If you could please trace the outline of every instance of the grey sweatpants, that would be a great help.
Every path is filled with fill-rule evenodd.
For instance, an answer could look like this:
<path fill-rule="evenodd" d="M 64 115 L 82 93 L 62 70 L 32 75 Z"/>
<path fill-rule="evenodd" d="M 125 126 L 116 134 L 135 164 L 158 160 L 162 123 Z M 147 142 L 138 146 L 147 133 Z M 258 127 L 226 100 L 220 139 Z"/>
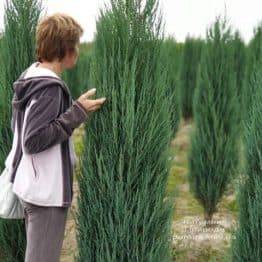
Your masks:
<path fill-rule="evenodd" d="M 59 262 L 60 255 L 62 247 L 64 236 L 66 221 L 68 211 L 68 207 L 41 206 L 40 206 L 20 200 L 24 207 L 25 216 L 26 234 L 27 242 L 25 258 L 25 262 Z"/>

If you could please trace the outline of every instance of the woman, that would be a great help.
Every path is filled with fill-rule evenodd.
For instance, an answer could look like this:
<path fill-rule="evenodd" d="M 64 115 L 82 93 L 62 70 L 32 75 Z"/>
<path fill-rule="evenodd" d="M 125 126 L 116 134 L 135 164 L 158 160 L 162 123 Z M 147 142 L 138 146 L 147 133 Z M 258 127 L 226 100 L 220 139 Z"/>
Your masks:
<path fill-rule="evenodd" d="M 105 98 L 92 100 L 87 98 L 95 94 L 94 88 L 81 95 L 76 101 L 72 100 L 70 92 L 67 86 L 61 78 L 62 72 L 75 66 L 79 53 L 79 42 L 84 30 L 72 17 L 59 13 L 41 19 L 37 27 L 36 34 L 36 47 L 37 61 L 24 71 L 14 83 L 14 96 L 12 102 L 12 129 L 14 133 L 14 137 L 12 149 L 5 162 L 6 166 L 12 171 L 13 192 L 20 198 L 25 210 L 25 217 L 27 244 L 25 262 L 58 262 L 62 246 L 67 214 L 72 202 L 73 192 L 72 188 L 73 180 L 73 172 L 76 161 L 76 157 L 71 137 L 73 130 L 89 118 L 91 113 L 100 108 L 104 102 Z"/>

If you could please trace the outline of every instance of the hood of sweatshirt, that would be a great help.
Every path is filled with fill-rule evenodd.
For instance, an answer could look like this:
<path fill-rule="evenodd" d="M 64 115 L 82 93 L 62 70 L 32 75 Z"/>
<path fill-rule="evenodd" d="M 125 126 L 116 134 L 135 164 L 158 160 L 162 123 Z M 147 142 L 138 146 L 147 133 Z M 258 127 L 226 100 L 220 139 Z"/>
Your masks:
<path fill-rule="evenodd" d="M 28 101 L 34 93 L 38 91 L 43 88 L 48 88 L 48 85 L 59 84 L 66 94 L 71 98 L 70 92 L 66 84 L 56 73 L 51 70 L 46 68 L 41 68 L 37 66 L 41 63 L 37 61 L 32 64 L 27 68 L 13 84 L 13 89 L 14 93 L 13 97 L 12 102 L 13 107 L 20 111 L 24 110 L 25 107 Z M 48 82 L 42 80 L 46 80 L 48 77 Z"/>

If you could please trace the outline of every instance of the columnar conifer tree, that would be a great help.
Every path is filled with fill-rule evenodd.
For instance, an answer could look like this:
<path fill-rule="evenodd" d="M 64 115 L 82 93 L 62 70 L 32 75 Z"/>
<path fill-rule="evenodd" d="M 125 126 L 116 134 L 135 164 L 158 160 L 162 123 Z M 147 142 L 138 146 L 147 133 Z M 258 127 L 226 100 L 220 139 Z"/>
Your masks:
<path fill-rule="evenodd" d="M 182 115 L 185 120 L 192 118 L 193 114 L 193 96 L 196 86 L 198 67 L 200 61 L 201 53 L 202 48 L 204 43 L 201 39 L 195 39 L 191 37 L 187 36 L 185 43 L 181 65 L 180 78 L 180 99 L 181 109 Z"/>
<path fill-rule="evenodd" d="M 259 25 L 254 28 L 254 35 L 250 42 L 248 46 L 248 54 L 247 69 L 247 73 L 245 86 L 244 91 L 244 101 L 246 110 L 245 113 L 246 111 L 245 117 L 246 115 L 245 121 L 248 121 L 249 117 L 249 111 L 251 110 L 252 104 L 252 95 L 256 91 L 252 88 L 256 88 L 256 87 L 253 83 L 256 76 L 256 72 L 257 64 L 261 64 L 262 52 L 262 21 Z"/>
<path fill-rule="evenodd" d="M 181 60 L 181 56 L 180 47 L 174 39 L 170 38 L 169 38 L 164 41 L 162 50 L 161 51 L 161 61 L 166 69 L 167 70 L 169 90 L 168 94 L 169 96 L 173 96 L 173 102 L 170 107 L 172 123 L 173 135 L 175 134 L 178 128 L 180 118 L 181 110 L 180 111 L 179 87 L 178 82 L 179 84 L 179 74 L 178 74 L 180 66 Z"/>
<path fill-rule="evenodd" d="M 245 107 L 244 94 L 244 86 L 246 79 L 246 73 L 247 53 L 247 49 L 239 32 L 240 31 L 236 31 L 233 39 L 232 44 L 234 60 L 234 70 L 236 74 L 236 84 L 238 99 L 238 105 L 239 107 L 238 112 L 242 111 Z M 242 122 L 243 118 L 243 113 L 239 114 L 237 114 L 239 118 L 239 122 Z M 241 130 L 243 129 L 241 125 L 240 126 Z"/>
<path fill-rule="evenodd" d="M 172 133 L 170 112 L 171 100 L 166 94 L 168 89 L 166 74 L 159 60 L 162 42 L 162 24 L 158 9 L 158 0 L 152 0 L 143 1 L 133 0 L 112 0 L 106 9 L 101 10 L 100 17 L 97 23 L 97 32 L 94 44 L 94 54 L 91 66 L 92 82 L 97 89 L 98 97 L 106 96 L 107 100 L 99 111 L 93 114 L 85 126 L 86 132 L 82 165 L 82 171 L 78 179 L 80 192 L 78 197 L 77 228 L 78 255 L 76 261 L 116 262 L 125 261 L 170 261 L 170 255 L 172 212 L 172 200 L 166 197 L 166 187 L 169 170 L 167 154 Z"/>
<path fill-rule="evenodd" d="M 252 95 L 252 105 L 248 114 L 249 120 L 245 126 L 245 171 L 243 177 L 240 181 L 237 197 L 239 208 L 238 226 L 236 231 L 233 233 L 232 246 L 232 261 L 249 261 L 260 262 L 262 255 L 262 138 L 262 129 L 261 131 L 262 121 L 262 62 L 256 64 L 257 65 L 253 80 L 250 84 L 254 85 L 252 89 L 256 91 Z"/>
<path fill-rule="evenodd" d="M 5 27 L 1 49 L 1 58 L 0 87 L 0 165 L 0 170 L 3 170 L 4 166 L 4 162 L 11 149 L 12 138 L 13 134 L 11 128 L 11 102 L 13 94 L 13 90 L 12 87 L 13 83 L 21 73 L 28 66 L 34 61 L 35 30 L 41 10 L 41 2 L 34 0 L 12 0 L 7 2 L 6 0 L 4 21 Z M 17 261 L 24 261 L 25 246 L 26 240 L 24 220 L 12 220 L 0 219 L 0 261 L 16 262 Z"/>
<path fill-rule="evenodd" d="M 0 112 L 1 118 L 0 116 L 1 127 L 3 124 L 3 122 L 5 118 L 5 116 L 3 116 L 3 112 L 7 111 L 6 108 L 6 106 L 5 99 L 3 99 L 4 91 L 4 63 L 2 62 L 0 64 Z M 3 146 L 2 134 L 2 130 L 0 133 L 1 138 L 0 141 L 0 168 L 1 171 L 4 165 L 4 162 L 6 155 L 4 150 L 7 150 L 3 148 L 2 144 Z M 3 47 L 3 36 L 1 33 L 0 40 L 0 61 L 5 61 L 4 60 Z M 8 121 L 7 118 L 6 121 Z"/>
<path fill-rule="evenodd" d="M 206 47 L 201 60 L 198 77 L 198 81 L 194 103 L 194 116 L 195 124 L 191 140 L 191 148 L 189 156 L 189 176 L 190 188 L 196 198 L 203 205 L 207 224 L 212 219 L 212 215 L 216 211 L 216 207 L 233 175 L 235 174 L 238 162 L 238 146 L 237 139 L 238 135 L 237 118 L 237 110 L 235 78 L 233 71 L 233 59 L 232 50 L 228 44 L 232 39 L 230 27 L 227 26 L 227 21 L 218 17 L 215 22 L 207 31 L 207 40 Z"/>

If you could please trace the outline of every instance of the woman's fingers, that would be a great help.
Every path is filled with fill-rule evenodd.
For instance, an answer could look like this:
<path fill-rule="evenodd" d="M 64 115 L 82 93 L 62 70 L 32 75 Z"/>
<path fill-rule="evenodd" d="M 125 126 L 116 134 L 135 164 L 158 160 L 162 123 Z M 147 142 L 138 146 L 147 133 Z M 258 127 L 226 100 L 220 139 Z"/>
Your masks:
<path fill-rule="evenodd" d="M 84 106 L 87 111 L 94 111 L 100 108 L 105 101 L 107 99 L 104 97 L 96 99 L 88 99 L 89 97 L 94 95 L 97 89 L 93 88 L 84 93 L 79 97 L 78 101 Z"/>
<path fill-rule="evenodd" d="M 85 93 L 81 95 L 84 96 L 86 98 L 87 98 L 94 95 L 96 92 L 96 88 L 93 88 L 89 90 Z"/>

